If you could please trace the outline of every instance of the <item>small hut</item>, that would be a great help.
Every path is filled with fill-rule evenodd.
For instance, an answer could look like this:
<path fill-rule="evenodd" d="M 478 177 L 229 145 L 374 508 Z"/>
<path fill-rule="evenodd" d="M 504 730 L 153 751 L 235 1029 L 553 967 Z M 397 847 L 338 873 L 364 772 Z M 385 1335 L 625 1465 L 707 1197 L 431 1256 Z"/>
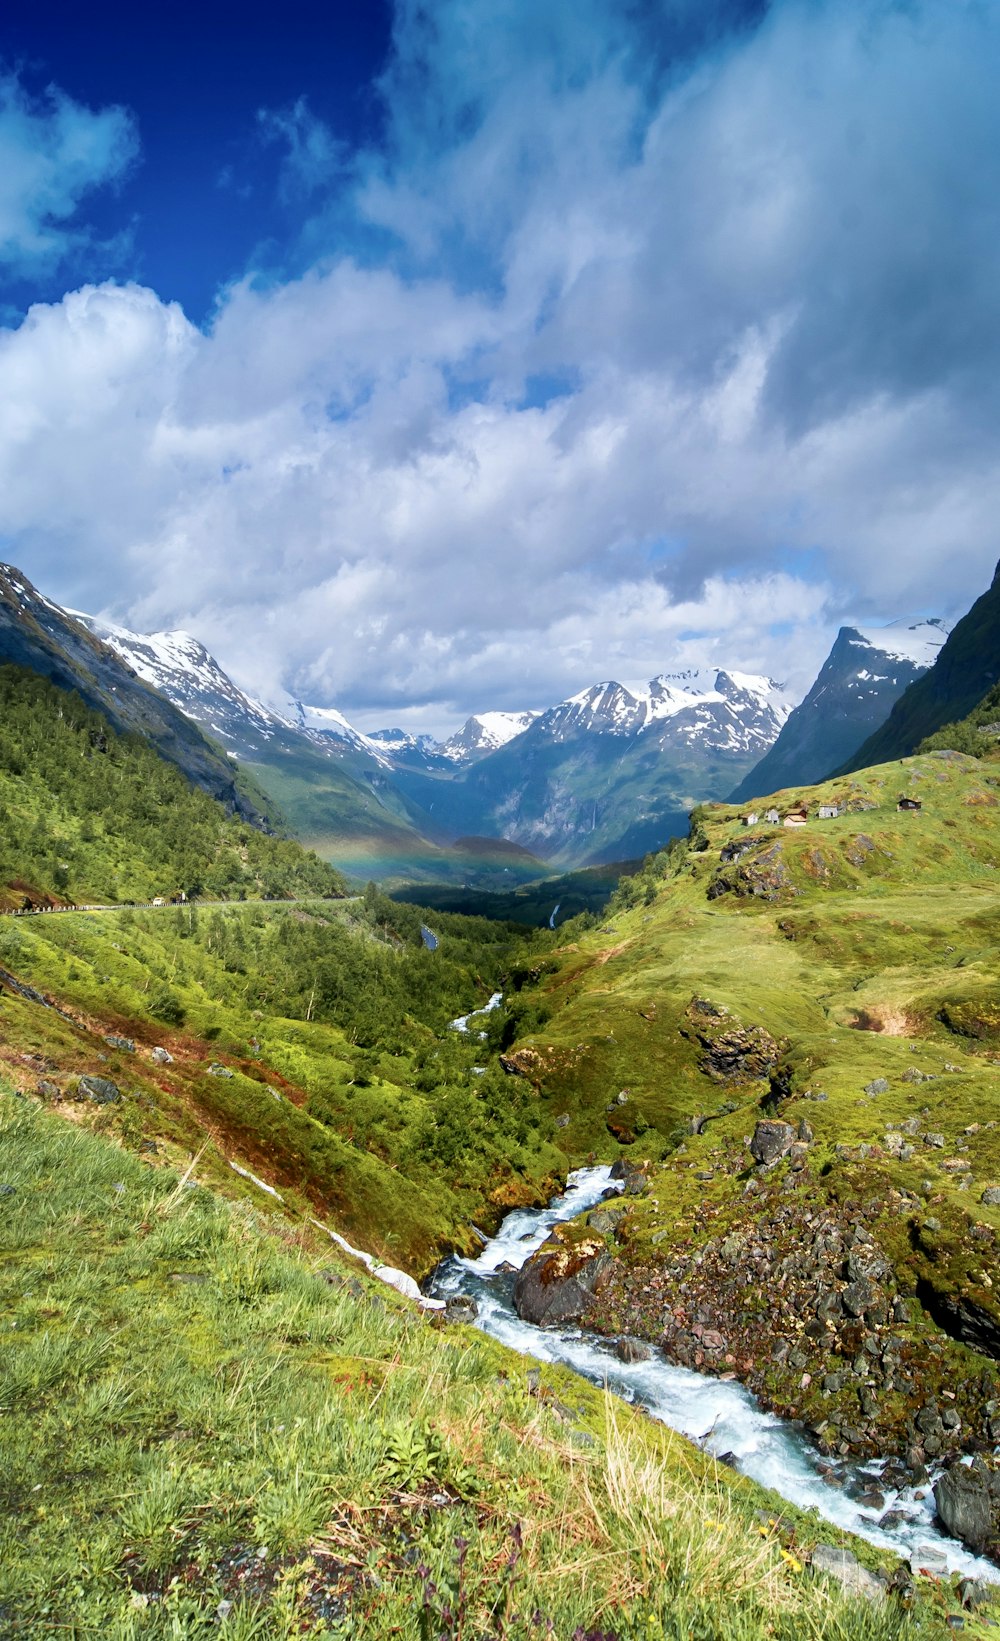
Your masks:
<path fill-rule="evenodd" d="M 778 810 L 772 807 L 766 812 L 765 819 L 768 824 L 776 825 L 780 824 L 781 818 Z"/>
<path fill-rule="evenodd" d="M 818 819 L 828 819 L 837 818 L 839 811 L 838 805 L 833 804 L 820 805 L 818 811 Z"/>
<path fill-rule="evenodd" d="M 783 825 L 786 827 L 796 827 L 806 825 L 808 820 L 808 810 L 803 807 L 787 812 L 783 818 Z"/>
<path fill-rule="evenodd" d="M 751 826 L 757 824 L 759 819 L 759 814 L 755 811 L 750 811 L 741 817 L 741 821 L 744 826 Z"/>

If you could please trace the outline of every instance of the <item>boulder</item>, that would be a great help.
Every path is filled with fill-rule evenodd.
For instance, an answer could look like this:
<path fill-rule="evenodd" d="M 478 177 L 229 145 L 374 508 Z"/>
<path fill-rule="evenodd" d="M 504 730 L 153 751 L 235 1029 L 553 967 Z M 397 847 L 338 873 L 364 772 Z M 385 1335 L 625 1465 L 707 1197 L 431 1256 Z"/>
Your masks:
<path fill-rule="evenodd" d="M 983 1205 L 990 1206 L 996 1206 L 1000 1205 L 1000 1187 L 992 1186 L 985 1189 L 981 1195 L 980 1200 Z"/>
<path fill-rule="evenodd" d="M 592 1210 L 587 1217 L 588 1227 L 600 1235 L 614 1235 L 622 1218 L 629 1212 L 625 1204 L 615 1206 L 601 1206 Z"/>
<path fill-rule="evenodd" d="M 651 1348 L 642 1341 L 629 1337 L 623 1337 L 616 1342 L 615 1353 L 619 1360 L 626 1363 L 635 1363 L 651 1359 Z"/>
<path fill-rule="evenodd" d="M 460 1294 L 447 1298 L 444 1315 L 449 1322 L 472 1323 L 479 1314 L 479 1308 L 475 1299 L 469 1295 Z"/>
<path fill-rule="evenodd" d="M 94 1075 L 85 1075 L 80 1078 L 77 1087 L 78 1095 L 100 1105 L 119 1103 L 123 1097 L 120 1089 L 112 1080 Z"/>
<path fill-rule="evenodd" d="M 515 1279 L 513 1298 L 516 1311 L 521 1319 L 538 1325 L 549 1326 L 578 1320 L 590 1310 L 611 1262 L 611 1257 L 603 1240 L 592 1233 L 580 1235 L 578 1230 L 567 1233 L 568 1227 L 559 1226 L 550 1241 L 525 1263 Z"/>
<path fill-rule="evenodd" d="M 872 1601 L 883 1599 L 885 1592 L 885 1586 L 846 1549 L 820 1544 L 813 1551 L 811 1561 L 813 1569 L 826 1575 L 839 1584 L 847 1594 Z"/>
<path fill-rule="evenodd" d="M 173 1063 L 174 1057 L 170 1052 L 161 1046 L 152 1048 L 151 1057 L 155 1063 L 164 1065 Z"/>
<path fill-rule="evenodd" d="M 232 1070 L 219 1062 L 212 1062 L 208 1068 L 208 1074 L 221 1078 L 232 1078 L 234 1074 Z"/>
<path fill-rule="evenodd" d="M 934 1497 L 938 1515 L 948 1531 L 976 1552 L 980 1552 L 994 1533 L 993 1504 L 985 1467 L 970 1467 L 960 1463 L 943 1473 L 934 1488 Z"/>
<path fill-rule="evenodd" d="M 112 1034 L 105 1036 L 105 1040 L 108 1045 L 122 1052 L 135 1053 L 135 1040 Z"/>
<path fill-rule="evenodd" d="M 776 1162 L 789 1151 L 796 1138 L 796 1130 L 787 1122 L 772 1120 L 762 1120 L 757 1122 L 750 1144 L 750 1152 L 758 1166 L 768 1166 Z"/>
<path fill-rule="evenodd" d="M 646 1190 L 649 1183 L 647 1175 L 643 1169 L 624 1159 L 618 1159 L 610 1170 L 610 1178 L 622 1181 L 625 1195 L 640 1195 Z"/>

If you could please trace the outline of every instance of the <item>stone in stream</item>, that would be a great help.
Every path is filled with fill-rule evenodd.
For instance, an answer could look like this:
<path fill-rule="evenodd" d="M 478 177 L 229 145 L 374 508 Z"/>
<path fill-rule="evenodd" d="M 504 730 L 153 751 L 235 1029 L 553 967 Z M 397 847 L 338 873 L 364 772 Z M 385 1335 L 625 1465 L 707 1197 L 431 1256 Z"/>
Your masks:
<path fill-rule="evenodd" d="M 996 1533 L 994 1512 L 996 1507 L 990 1486 L 990 1473 L 982 1462 L 969 1466 L 959 1463 L 943 1473 L 934 1487 L 934 1497 L 938 1515 L 949 1532 L 978 1553 Z"/>
<path fill-rule="evenodd" d="M 617 1341 L 615 1347 L 615 1353 L 619 1360 L 625 1363 L 635 1363 L 647 1361 L 651 1358 L 651 1348 L 642 1341 L 626 1336 Z"/>
<path fill-rule="evenodd" d="M 514 1306 L 520 1319 L 539 1325 L 554 1325 L 580 1319 L 592 1307 L 598 1290 L 612 1260 L 603 1239 L 591 1233 L 580 1234 L 579 1229 L 560 1224 L 546 1244 L 524 1264 L 515 1281 L 513 1293 Z"/>

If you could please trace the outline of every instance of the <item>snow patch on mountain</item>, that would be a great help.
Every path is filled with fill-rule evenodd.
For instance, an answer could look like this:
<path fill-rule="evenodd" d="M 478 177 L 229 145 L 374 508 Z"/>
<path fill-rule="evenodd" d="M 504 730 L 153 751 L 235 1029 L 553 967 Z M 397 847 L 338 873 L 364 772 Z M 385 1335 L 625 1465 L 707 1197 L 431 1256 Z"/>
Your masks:
<path fill-rule="evenodd" d="M 160 691 L 176 706 L 226 739 L 233 739 L 233 715 L 244 724 L 248 719 L 265 736 L 277 726 L 292 727 L 291 722 L 241 691 L 200 641 L 182 630 L 141 634 L 77 611 L 67 611 L 113 649 L 142 680 Z"/>
<path fill-rule="evenodd" d="M 471 716 L 460 729 L 435 750 L 457 763 L 497 750 L 525 731 L 541 715 L 535 711 L 528 710 L 519 712 L 490 711 Z"/>
<path fill-rule="evenodd" d="M 924 669 L 933 665 L 950 631 L 949 626 L 941 619 L 934 618 L 915 622 L 897 621 L 880 628 L 852 627 L 850 642 L 860 648 L 867 645 L 891 661 L 907 660 Z"/>

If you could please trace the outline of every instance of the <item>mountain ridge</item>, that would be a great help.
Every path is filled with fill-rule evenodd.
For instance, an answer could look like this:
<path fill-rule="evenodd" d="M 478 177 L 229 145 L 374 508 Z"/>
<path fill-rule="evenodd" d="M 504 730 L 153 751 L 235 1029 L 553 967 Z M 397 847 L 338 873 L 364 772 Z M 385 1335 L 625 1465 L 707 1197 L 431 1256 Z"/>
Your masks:
<path fill-rule="evenodd" d="M 954 625 L 932 668 L 909 686 L 894 706 L 887 719 L 835 773 L 845 773 L 912 753 L 921 742 L 948 723 L 966 718 L 1000 679 L 1000 566 L 998 562 L 990 587 L 979 597 L 968 612 Z"/>
<path fill-rule="evenodd" d="M 849 759 L 867 735 L 877 728 L 900 695 L 932 663 L 949 630 L 940 619 L 910 623 L 900 621 L 878 629 L 842 626 L 816 679 L 802 701 L 791 711 L 771 747 L 729 796 L 732 802 L 746 802 L 764 792 L 823 779 L 834 765 Z"/>

